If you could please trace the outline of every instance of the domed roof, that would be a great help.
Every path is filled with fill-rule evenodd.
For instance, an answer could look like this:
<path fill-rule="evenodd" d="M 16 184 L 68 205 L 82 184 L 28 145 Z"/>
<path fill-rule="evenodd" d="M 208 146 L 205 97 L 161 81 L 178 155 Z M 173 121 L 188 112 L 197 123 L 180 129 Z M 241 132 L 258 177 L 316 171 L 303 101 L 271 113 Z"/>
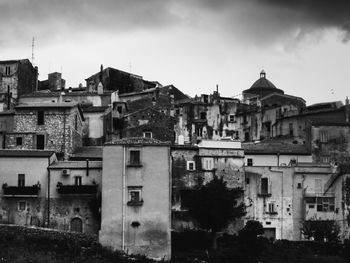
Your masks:
<path fill-rule="evenodd" d="M 284 94 L 284 91 L 280 89 L 276 88 L 276 86 L 270 81 L 266 78 L 266 74 L 264 70 L 262 70 L 260 74 L 260 78 L 254 82 L 254 84 L 248 89 L 243 91 L 243 94 L 247 94 L 258 95 L 261 97 L 263 97 L 269 94 L 273 93 L 277 93 Z"/>

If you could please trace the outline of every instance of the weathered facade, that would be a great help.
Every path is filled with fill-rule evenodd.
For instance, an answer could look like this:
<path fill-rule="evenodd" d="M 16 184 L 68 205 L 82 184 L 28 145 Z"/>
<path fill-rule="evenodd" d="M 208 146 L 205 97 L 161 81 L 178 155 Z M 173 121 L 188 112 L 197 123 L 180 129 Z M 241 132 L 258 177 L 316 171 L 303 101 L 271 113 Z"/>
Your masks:
<path fill-rule="evenodd" d="M 0 201 L 1 205 L 0 210 L 0 222 L 22 225 L 47 226 L 47 204 L 46 200 L 48 189 L 48 172 L 47 167 L 57 159 L 53 151 L 22 150 L 0 150 L 0 183 L 2 187 Z"/>
<path fill-rule="evenodd" d="M 28 59 L 23 59 L 21 60 L 12 60 L 0 61 L 0 111 L 13 109 L 13 108 L 18 102 L 18 98 L 23 94 L 29 93 L 37 90 L 38 72 L 38 68 L 33 66 Z"/>
<path fill-rule="evenodd" d="M 48 205 L 49 213 L 49 227 L 60 230 L 78 232 L 97 234 L 100 227 L 100 211 L 102 171 L 102 161 L 87 161 L 59 161 L 52 164 L 48 167 L 49 173 L 49 195 L 48 197 L 50 201 Z"/>
<path fill-rule="evenodd" d="M 145 137 L 157 139 L 163 141 L 174 142 L 174 125 L 175 123 L 174 118 L 161 112 L 162 111 L 155 108 L 149 107 L 126 115 L 124 119 L 124 126 L 123 137 Z"/>
<path fill-rule="evenodd" d="M 14 118 L 14 131 L 11 133 L 7 133 L 5 146 L 9 149 L 42 149 L 55 151 L 58 155 L 68 159 L 69 155 L 78 147 L 82 147 L 82 132 L 83 116 L 79 106 L 74 103 L 42 103 L 40 104 L 22 105 L 16 106 L 16 110 Z"/>
<path fill-rule="evenodd" d="M 229 188 L 244 188 L 244 154 L 240 142 L 228 140 L 202 140 L 198 146 L 180 145 L 176 145 L 172 146 L 171 151 L 173 167 L 172 188 L 172 228 L 178 230 L 195 227 L 193 219 L 189 216 L 188 211 L 187 204 L 190 192 L 195 190 L 195 188 L 212 180 L 214 176 L 222 177 L 226 181 Z M 238 220 L 235 225 L 229 225 L 227 231 L 232 233 L 242 226 L 242 222 Z"/>
<path fill-rule="evenodd" d="M 103 151 L 102 208 L 102 219 L 101 230 L 99 234 L 99 240 L 102 245 L 134 254 L 142 254 L 152 258 L 165 259 L 171 259 L 171 246 L 170 229 L 171 221 L 170 217 L 171 181 L 171 173 L 170 150 L 169 144 L 151 138 L 127 138 L 106 144 Z"/>

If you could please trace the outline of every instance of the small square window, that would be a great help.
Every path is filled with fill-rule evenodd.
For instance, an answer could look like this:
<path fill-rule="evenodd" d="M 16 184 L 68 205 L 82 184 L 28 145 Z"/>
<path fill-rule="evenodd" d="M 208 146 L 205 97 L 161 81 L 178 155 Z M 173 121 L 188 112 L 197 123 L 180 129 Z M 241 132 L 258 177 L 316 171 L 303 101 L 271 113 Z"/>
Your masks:
<path fill-rule="evenodd" d="M 235 122 L 235 115 L 229 115 L 229 121 L 231 122 Z"/>
<path fill-rule="evenodd" d="M 128 189 L 128 200 L 127 204 L 130 206 L 139 206 L 143 204 L 142 193 L 142 187 L 140 186 L 129 186 Z"/>
<path fill-rule="evenodd" d="M 144 132 L 143 133 L 143 137 L 146 138 L 152 138 L 152 132 L 148 131 Z"/>
<path fill-rule="evenodd" d="M 140 155 L 140 151 L 138 150 L 130 150 L 129 153 L 129 165 L 141 165 Z"/>
<path fill-rule="evenodd" d="M 313 204 L 309 204 L 309 209 L 314 209 L 315 207 L 315 205 Z"/>
<path fill-rule="evenodd" d="M 252 158 L 248 158 L 247 161 L 247 166 L 253 166 L 253 159 Z"/>
<path fill-rule="evenodd" d="M 298 189 L 301 189 L 302 188 L 302 184 L 300 183 L 298 183 L 297 186 Z"/>
<path fill-rule="evenodd" d="M 193 161 L 187 161 L 187 170 L 190 171 L 194 171 L 195 169 L 195 162 Z"/>
<path fill-rule="evenodd" d="M 25 211 L 26 209 L 26 202 L 24 201 L 19 201 L 18 206 L 18 210 L 21 211 Z"/>
<path fill-rule="evenodd" d="M 250 179 L 248 178 L 246 178 L 246 184 L 248 185 L 250 183 Z"/>
<path fill-rule="evenodd" d="M 17 137 L 16 140 L 16 145 L 18 146 L 22 146 L 22 137 Z"/>

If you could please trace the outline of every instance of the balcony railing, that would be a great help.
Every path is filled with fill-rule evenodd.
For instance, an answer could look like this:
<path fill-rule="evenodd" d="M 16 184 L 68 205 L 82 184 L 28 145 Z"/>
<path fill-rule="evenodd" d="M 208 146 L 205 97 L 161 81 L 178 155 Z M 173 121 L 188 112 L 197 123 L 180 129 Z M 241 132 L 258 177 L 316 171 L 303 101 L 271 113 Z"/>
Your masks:
<path fill-rule="evenodd" d="M 61 195 L 93 195 L 97 193 L 98 186 L 97 184 L 87 185 L 66 185 L 58 184 L 57 187 L 57 192 Z"/>
<path fill-rule="evenodd" d="M 17 197 L 15 196 L 22 197 L 37 197 L 39 193 L 40 187 L 40 185 L 26 186 L 5 186 L 4 184 L 3 189 L 4 197 Z"/>

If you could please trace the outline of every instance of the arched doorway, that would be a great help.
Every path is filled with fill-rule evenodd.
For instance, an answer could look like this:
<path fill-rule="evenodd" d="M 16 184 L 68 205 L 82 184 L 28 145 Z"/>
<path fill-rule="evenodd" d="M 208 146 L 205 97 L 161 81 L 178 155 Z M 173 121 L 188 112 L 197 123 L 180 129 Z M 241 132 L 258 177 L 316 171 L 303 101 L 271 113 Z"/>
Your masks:
<path fill-rule="evenodd" d="M 74 232 L 82 232 L 82 220 L 79 218 L 73 218 L 71 221 L 71 231 Z"/>

